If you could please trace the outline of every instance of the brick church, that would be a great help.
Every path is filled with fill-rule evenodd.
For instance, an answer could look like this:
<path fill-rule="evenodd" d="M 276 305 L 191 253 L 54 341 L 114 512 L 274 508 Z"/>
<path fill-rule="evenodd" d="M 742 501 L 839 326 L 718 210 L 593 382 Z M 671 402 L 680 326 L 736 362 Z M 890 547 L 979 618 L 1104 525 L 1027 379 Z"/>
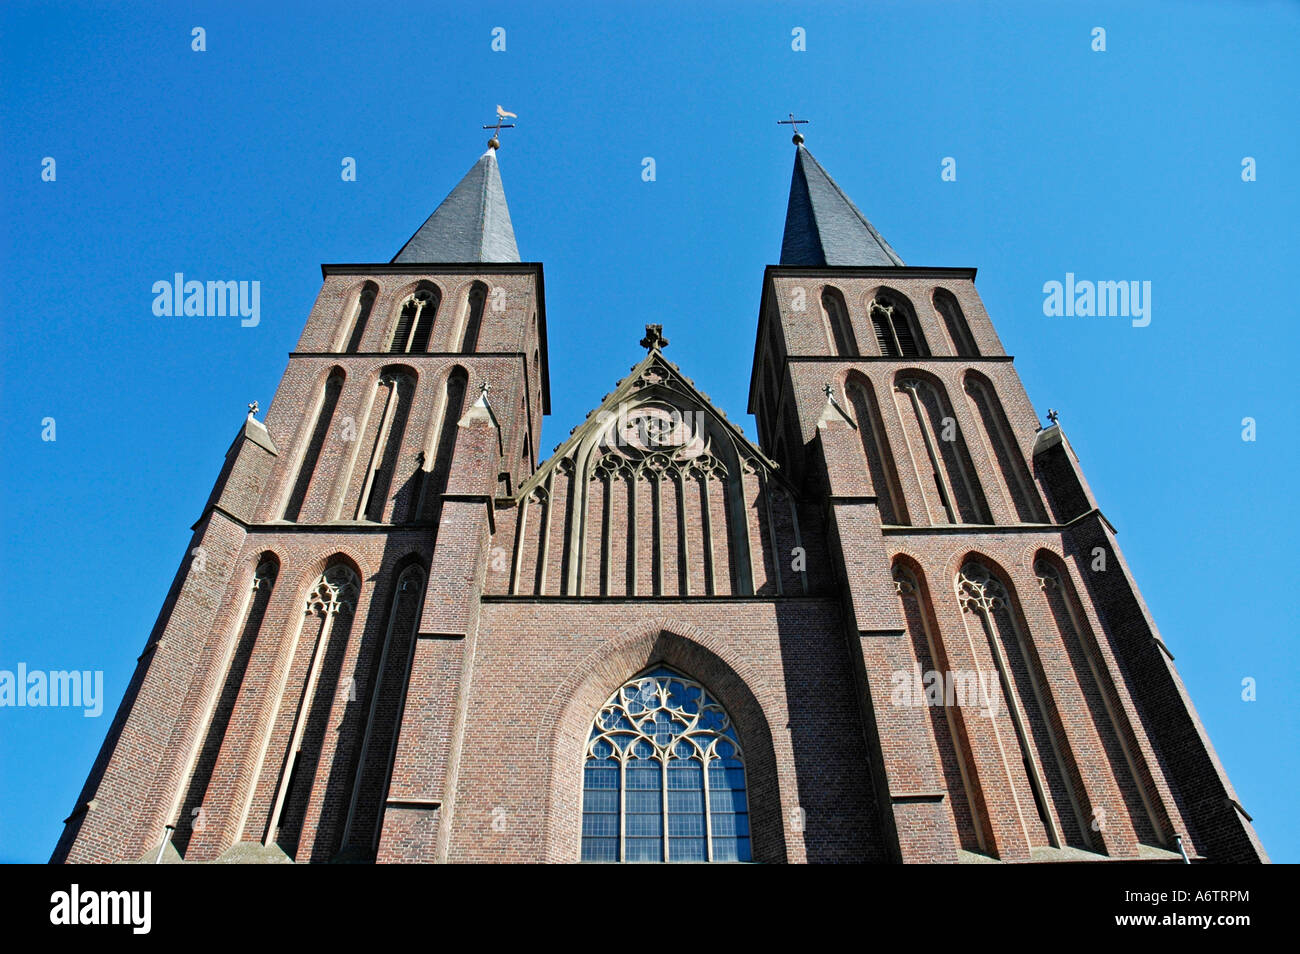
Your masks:
<path fill-rule="evenodd" d="M 54 850 L 54 862 L 552 862 L 611 861 L 914 862 L 1267 861 L 1061 426 L 1041 424 L 974 288 L 975 268 L 907 267 L 797 136 L 781 259 L 762 274 L 748 410 L 758 420 L 755 444 L 669 359 L 661 326 L 647 326 L 644 356 L 545 462 L 536 453 L 551 398 L 542 264 L 521 262 L 498 168 L 496 140 L 389 263 L 323 265 L 323 286 L 268 412 L 241 424 L 101 751 Z"/>

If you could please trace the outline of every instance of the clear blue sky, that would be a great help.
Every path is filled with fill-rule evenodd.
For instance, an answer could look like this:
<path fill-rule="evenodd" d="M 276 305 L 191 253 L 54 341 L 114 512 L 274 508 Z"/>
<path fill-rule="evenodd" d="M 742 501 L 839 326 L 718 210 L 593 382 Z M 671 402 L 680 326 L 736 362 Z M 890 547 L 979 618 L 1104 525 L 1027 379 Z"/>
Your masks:
<path fill-rule="evenodd" d="M 522 258 L 546 263 L 553 406 L 542 448 L 547 454 L 639 357 L 643 324 L 663 322 L 672 358 L 752 435 L 745 405 L 763 266 L 777 259 L 792 160 L 788 129 L 774 124 L 792 109 L 812 119 L 807 144 L 910 265 L 978 266 L 977 286 L 1037 408 L 1056 406 L 1229 774 L 1274 860 L 1300 861 L 1297 792 L 1296 428 L 1299 15 L 1296 4 L 1148 3 L 593 4 L 556 11 L 535 3 L 37 4 L 8 0 L 0 10 L 0 167 L 3 177 L 0 523 L 0 668 L 104 670 L 107 707 L 98 720 L 69 709 L 0 709 L 0 860 L 46 860 L 96 753 L 249 400 L 268 405 L 320 285 L 320 262 L 386 262 L 479 156 L 496 103 L 520 114 L 499 156 Z M 261 281 L 262 322 L 153 316 L 151 285 L 174 274 Z M 1152 322 L 1044 317 L 1042 285 L 1070 271 L 1082 278 L 1152 281 Z M 1241 181 L 1242 157 L 1256 157 L 1259 181 Z M 357 158 L 358 181 L 341 181 L 342 157 Z M 1107 29 L 1107 52 L 1089 49 L 1094 26 Z M 944 156 L 957 159 L 957 182 L 940 181 Z M 44 156 L 56 158 L 57 181 L 40 181 Z M 207 52 L 191 51 L 192 27 L 205 28 Z M 1258 701 L 1241 701 L 1244 677 L 1257 679 Z M 1245 416 L 1257 419 L 1258 441 L 1240 439 Z M 792 28 L 806 29 L 807 51 L 791 51 Z M 506 52 L 489 49 L 495 26 L 506 28 Z M 645 156 L 656 158 L 657 182 L 641 181 Z M 44 417 L 56 418 L 56 441 L 41 441 Z"/>

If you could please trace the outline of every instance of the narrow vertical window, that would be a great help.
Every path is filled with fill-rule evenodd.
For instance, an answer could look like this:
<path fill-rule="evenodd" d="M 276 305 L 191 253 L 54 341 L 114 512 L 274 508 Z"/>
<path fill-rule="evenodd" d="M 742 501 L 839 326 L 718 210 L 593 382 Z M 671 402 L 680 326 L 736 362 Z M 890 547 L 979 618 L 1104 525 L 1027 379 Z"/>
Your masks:
<path fill-rule="evenodd" d="M 487 293 L 487 286 L 479 282 L 475 282 L 470 291 L 468 301 L 468 310 L 465 327 L 460 349 L 463 353 L 472 353 L 476 351 L 479 338 Z"/>
<path fill-rule="evenodd" d="M 582 861 L 718 862 L 751 860 L 750 835 L 745 766 L 737 733 L 725 710 L 703 686 L 663 666 L 627 682 L 608 700 L 597 716 L 589 737 L 583 775 Z"/>
<path fill-rule="evenodd" d="M 912 459 L 915 465 L 932 523 L 990 523 L 987 503 L 951 406 L 941 385 L 929 378 L 900 376 L 896 383 L 896 399 Z"/>
<path fill-rule="evenodd" d="M 1051 612 L 1050 618 L 1065 649 L 1080 690 L 1110 766 L 1112 776 L 1124 801 L 1139 841 L 1145 844 L 1167 847 L 1165 832 L 1168 819 L 1150 796 L 1156 788 L 1147 769 L 1113 682 L 1098 648 L 1096 638 L 1084 615 L 1076 607 L 1077 597 L 1067 571 L 1058 565 L 1058 558 L 1044 553 L 1035 560 L 1034 571 Z"/>
<path fill-rule="evenodd" d="M 440 516 L 442 497 L 445 490 L 458 424 L 463 414 L 467 385 L 467 374 L 463 368 L 456 368 L 449 375 L 444 386 L 440 420 L 430 428 L 433 440 L 425 449 L 425 464 L 421 478 L 421 485 L 416 506 L 417 519 L 437 522 Z"/>
<path fill-rule="evenodd" d="M 344 346 L 345 352 L 354 353 L 359 351 L 378 292 L 378 286 L 371 282 L 367 282 L 358 297 L 353 310 L 351 329 Z"/>
<path fill-rule="evenodd" d="M 979 698 L 977 678 L 962 680 L 964 691 L 942 705 L 927 705 L 931 733 L 947 791 L 941 810 L 949 815 L 963 849 L 986 853 L 986 820 L 982 811 L 984 804 L 982 796 L 972 784 L 971 759 L 967 741 L 957 721 L 981 716 L 981 705 L 987 713 L 987 699 Z M 929 593 L 923 585 L 921 575 L 900 559 L 894 563 L 893 578 L 912 651 L 911 662 L 919 673 L 935 673 L 956 681 L 956 676 L 949 667 L 942 640 L 937 634 Z M 968 710 L 960 715 L 956 710 L 962 706 Z"/>
<path fill-rule="evenodd" d="M 285 695 L 298 701 L 283 763 L 284 767 L 268 825 L 267 839 L 277 842 L 289 857 L 299 860 L 327 860 L 313 857 L 316 845 L 307 845 L 299 857 L 300 837 L 308 814 L 336 810 L 338 805 L 326 805 L 315 784 L 319 766 L 328 763 L 338 736 L 330 728 L 330 717 L 338 694 L 340 669 L 344 654 L 330 648 L 348 645 L 360 584 L 356 571 L 344 564 L 335 564 L 324 572 L 308 596 L 301 636 L 298 641 L 299 662 L 305 672 L 300 691 Z"/>
<path fill-rule="evenodd" d="M 826 320 L 829 326 L 829 332 L 834 354 L 841 356 L 858 356 L 858 350 L 848 313 L 842 294 L 836 289 L 827 286 L 822 295 L 822 304 Z"/>
<path fill-rule="evenodd" d="M 327 380 L 323 390 L 313 426 L 307 436 L 307 443 L 302 450 L 296 473 L 290 488 L 282 519 L 297 522 L 301 512 L 325 442 L 329 434 L 335 411 L 344 383 L 344 375 L 342 369 L 336 369 Z"/>
<path fill-rule="evenodd" d="M 181 801 L 173 844 L 183 857 L 195 831 L 201 831 L 206 823 L 203 806 L 219 754 L 226 739 L 228 728 L 279 570 L 278 559 L 267 553 L 255 568 L 239 638 L 226 665 L 225 677 L 212 709 L 201 747 L 195 757 L 187 787 Z"/>
<path fill-rule="evenodd" d="M 883 523 L 893 525 L 907 524 L 909 520 L 905 503 L 899 485 L 894 458 L 875 397 L 874 390 L 864 379 L 851 380 L 846 391 L 858 425 L 858 430 Z"/>
<path fill-rule="evenodd" d="M 957 577 L 957 601 L 968 618 L 973 616 L 985 637 L 983 655 L 990 659 L 1006 708 L 990 717 L 1012 730 L 1007 737 L 1016 739 L 1022 759 L 1019 767 L 1008 761 L 1011 785 L 1023 796 L 1017 799 L 1022 806 L 1033 805 L 1037 817 L 1021 809 L 1021 820 L 1033 846 L 1046 844 L 1054 847 L 1090 845 L 1090 829 L 1084 818 L 1072 784 L 1079 774 L 1057 737 L 1061 723 L 1034 650 L 1013 607 L 1011 594 L 1001 580 L 980 562 L 968 561 Z"/>
<path fill-rule="evenodd" d="M 1007 418 L 991 382 L 972 370 L 965 376 L 965 388 L 970 405 L 981 423 L 986 443 L 996 464 L 1006 496 L 1019 520 L 1023 522 L 1043 522 L 1046 518 L 1039 495 L 1028 472 L 1025 456 L 1016 441 Z"/>
<path fill-rule="evenodd" d="M 386 393 L 369 472 L 362 488 L 356 519 L 384 522 L 393 477 L 396 469 L 414 393 L 414 380 L 408 376 L 400 373 L 386 375 L 379 385 Z"/>
<path fill-rule="evenodd" d="M 341 839 L 342 849 L 356 859 L 370 861 L 374 859 L 378 846 L 382 817 L 405 699 L 409 671 L 425 588 L 425 573 L 420 565 L 407 566 L 396 578 L 386 632 L 374 665 L 361 748 L 357 757 L 350 804 Z"/>
<path fill-rule="evenodd" d="M 950 339 L 955 356 L 978 357 L 979 353 L 962 310 L 954 295 L 946 289 L 940 288 L 935 290 L 933 297 L 934 307 L 942 317 Z"/>

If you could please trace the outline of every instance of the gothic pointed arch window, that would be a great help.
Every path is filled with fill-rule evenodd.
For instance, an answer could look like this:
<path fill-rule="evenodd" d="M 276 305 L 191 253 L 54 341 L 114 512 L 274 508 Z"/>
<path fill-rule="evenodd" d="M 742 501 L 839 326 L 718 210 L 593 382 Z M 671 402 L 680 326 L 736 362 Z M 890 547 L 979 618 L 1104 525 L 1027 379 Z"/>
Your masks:
<path fill-rule="evenodd" d="M 423 353 L 428 351 L 431 332 L 440 302 L 440 296 L 436 288 L 427 285 L 419 288 L 406 299 L 402 306 L 388 350 L 391 353 Z"/>
<path fill-rule="evenodd" d="M 1050 612 L 1047 619 L 1064 649 L 1089 716 L 1095 727 L 1113 777 L 1140 843 L 1167 848 L 1167 816 L 1151 795 L 1156 789 L 1108 668 L 1093 630 L 1080 604 L 1068 570 L 1061 558 L 1043 549 L 1035 559 L 1033 570 Z"/>
<path fill-rule="evenodd" d="M 956 594 L 968 635 L 976 649 L 978 668 L 991 674 L 1002 696 L 989 716 L 1005 737 L 1019 743 L 1020 763 L 1004 761 L 1021 813 L 1020 821 L 1033 846 L 1092 848 L 1091 831 L 1079 799 L 1082 775 L 1072 752 L 1061 736 L 1063 721 L 1040 658 L 1038 645 L 1028 632 L 1009 582 L 979 558 L 966 559 L 956 578 Z M 982 632 L 983 641 L 973 637 Z"/>
<path fill-rule="evenodd" d="M 858 356 L 858 348 L 842 293 L 832 286 L 827 286 L 823 292 L 821 301 L 828 328 L 828 333 L 834 354 L 841 356 Z"/>
<path fill-rule="evenodd" d="M 975 788 L 972 768 L 974 761 L 968 738 L 961 730 L 963 715 L 956 710 L 962 706 L 978 706 L 980 700 L 976 673 L 953 673 L 954 696 L 950 704 L 945 694 L 943 705 L 927 704 L 927 712 L 931 736 L 947 791 L 942 810 L 950 818 L 962 849 L 988 854 L 987 822 L 984 800 Z M 930 593 L 920 566 L 900 555 L 894 561 L 892 575 L 911 649 L 910 664 L 929 679 L 931 674 L 950 674 L 948 650 L 939 631 Z"/>
<path fill-rule="evenodd" d="M 738 735 L 725 709 L 704 686 L 662 665 L 641 674 L 621 686 L 601 708 L 594 721 L 585 752 L 581 861 L 701 862 L 751 861 L 749 820 L 744 757 Z"/>
<path fill-rule="evenodd" d="M 904 370 L 895 377 L 895 402 L 916 474 L 921 480 L 922 501 L 932 524 L 992 523 L 984 492 L 945 389 L 939 380 L 921 372 Z"/>
<path fill-rule="evenodd" d="M 1027 468 L 1025 456 L 1018 445 L 992 380 L 975 371 L 968 371 L 964 377 L 964 384 L 969 403 L 982 427 L 983 435 L 991 457 L 997 463 L 997 475 L 1001 477 L 1001 484 L 1016 516 L 1023 522 L 1045 522 L 1046 516 L 1041 501 Z"/>
<path fill-rule="evenodd" d="M 370 451 L 370 460 L 364 475 L 354 519 L 381 522 L 392 513 L 390 505 L 394 500 L 392 485 L 397 469 L 416 384 L 414 376 L 407 368 L 386 368 L 378 380 L 371 420 L 367 422 L 366 450 Z"/>
<path fill-rule="evenodd" d="M 464 412 L 467 395 L 468 373 L 463 367 L 455 366 L 443 383 L 442 393 L 434 419 L 430 422 L 419 480 L 419 491 L 414 496 L 415 506 L 411 513 L 411 519 L 437 522 L 441 514 L 442 496 L 446 486 L 458 425 Z"/>
<path fill-rule="evenodd" d="M 847 380 L 846 395 L 854 413 L 867 464 L 867 468 L 876 494 L 882 520 L 885 524 L 904 525 L 909 523 L 909 516 L 900 486 L 895 458 L 884 426 L 874 388 L 868 379 L 852 373 Z"/>
<path fill-rule="evenodd" d="M 336 703 L 346 707 L 347 693 L 340 693 L 341 667 L 350 638 L 360 589 L 360 576 L 350 564 L 334 560 L 316 581 L 307 598 L 299 634 L 294 640 L 296 685 L 284 698 L 298 701 L 292 709 L 286 704 L 285 713 L 293 712 L 281 774 L 264 840 L 277 842 L 289 857 L 299 860 L 317 860 L 317 844 L 305 845 L 303 858 L 298 855 L 304 824 L 310 815 L 317 824 L 310 827 L 314 832 L 332 826 L 334 819 L 324 820 L 320 813 L 338 808 L 333 802 L 327 805 L 316 780 L 320 763 L 328 764 L 339 736 Z M 336 717 L 330 732 L 332 712 Z"/>
<path fill-rule="evenodd" d="M 353 304 L 349 316 L 349 324 L 342 339 L 342 348 L 334 349 L 354 353 L 359 351 L 373 306 L 378 294 L 378 285 L 368 280 L 362 287 Z"/>
<path fill-rule="evenodd" d="M 945 288 L 936 288 L 931 299 L 935 308 L 942 317 L 952 345 L 954 354 L 963 357 L 978 357 L 980 353 L 971 333 L 969 325 L 955 296 Z"/>
<path fill-rule="evenodd" d="M 422 563 L 412 562 L 397 567 L 393 573 L 387 627 L 372 669 L 372 683 L 366 688 L 365 727 L 353 777 L 351 798 L 341 837 L 342 850 L 355 858 L 373 860 L 377 851 L 382 825 L 382 810 L 390 783 L 398 736 L 425 589 L 426 576 Z"/>
<path fill-rule="evenodd" d="M 888 357 L 929 357 L 930 351 L 909 304 L 899 295 L 882 291 L 873 298 L 868 309 L 881 355 Z"/>
<path fill-rule="evenodd" d="M 468 297 L 467 312 L 460 349 L 464 353 L 473 353 L 477 349 L 488 290 L 486 284 L 477 281 L 472 284 Z"/>
<path fill-rule="evenodd" d="M 334 368 L 326 380 L 319 398 L 311 430 L 307 432 L 306 443 L 301 447 L 294 477 L 288 486 L 288 492 L 282 515 L 284 520 L 297 521 L 300 516 L 324 446 L 328 437 L 345 379 L 345 372 L 340 368 Z"/>
<path fill-rule="evenodd" d="M 212 702 L 201 746 L 192 754 L 188 782 L 173 815 L 180 820 L 172 841 L 183 858 L 193 836 L 202 831 L 207 821 L 203 806 L 212 781 L 220 753 L 225 745 L 237 701 L 256 644 L 259 639 L 268 604 L 280 569 L 279 558 L 269 551 L 262 554 L 253 573 L 250 588 L 246 590 L 238 639 L 225 661 L 224 675 L 219 693 Z"/>

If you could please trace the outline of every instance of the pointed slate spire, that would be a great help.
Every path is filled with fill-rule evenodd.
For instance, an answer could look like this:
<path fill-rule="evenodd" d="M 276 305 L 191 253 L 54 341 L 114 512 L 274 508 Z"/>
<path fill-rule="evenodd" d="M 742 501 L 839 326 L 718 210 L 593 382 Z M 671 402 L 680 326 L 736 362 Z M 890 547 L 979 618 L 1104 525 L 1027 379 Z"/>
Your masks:
<path fill-rule="evenodd" d="M 391 261 L 398 263 L 520 262 L 519 255 L 494 150 L 489 148 Z"/>
<path fill-rule="evenodd" d="M 798 143 L 796 154 L 780 261 L 781 265 L 830 266 L 866 265 L 889 266 L 904 266 L 901 259 L 805 147 Z"/>

